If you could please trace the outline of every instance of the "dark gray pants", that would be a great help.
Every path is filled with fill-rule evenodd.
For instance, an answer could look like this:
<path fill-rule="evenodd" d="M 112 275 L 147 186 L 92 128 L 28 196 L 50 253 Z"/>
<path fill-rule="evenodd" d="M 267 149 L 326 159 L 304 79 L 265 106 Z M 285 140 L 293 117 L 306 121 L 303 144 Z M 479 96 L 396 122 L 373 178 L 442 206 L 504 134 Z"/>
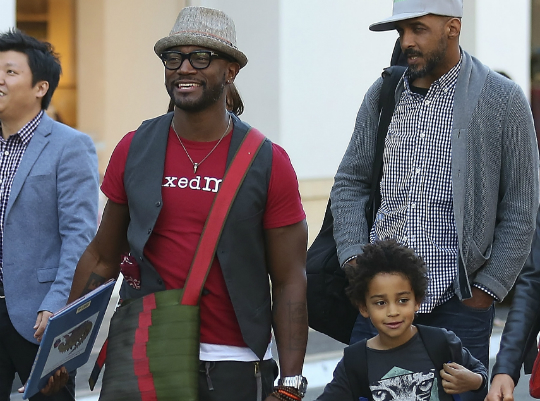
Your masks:
<path fill-rule="evenodd" d="M 263 401 L 273 391 L 274 381 L 278 374 L 278 370 L 276 362 L 272 359 L 264 361 L 256 362 L 238 362 L 234 361 L 208 362 L 201 361 L 199 372 L 199 401 L 221 401 L 225 400 L 246 401 L 258 401 L 258 382 L 260 387 L 260 394 Z M 259 370 L 260 375 L 256 374 Z"/>
<path fill-rule="evenodd" d="M 13 326 L 8 314 L 4 297 L 0 299 L 0 401 L 9 401 L 13 382 L 15 377 L 15 373 L 17 373 L 22 383 L 26 382 L 29 376 L 39 346 L 28 341 L 21 336 Z M 39 393 L 32 397 L 30 397 L 30 401 L 75 401 L 75 372 L 71 372 L 67 386 L 62 389 L 59 393 L 49 397 Z"/>

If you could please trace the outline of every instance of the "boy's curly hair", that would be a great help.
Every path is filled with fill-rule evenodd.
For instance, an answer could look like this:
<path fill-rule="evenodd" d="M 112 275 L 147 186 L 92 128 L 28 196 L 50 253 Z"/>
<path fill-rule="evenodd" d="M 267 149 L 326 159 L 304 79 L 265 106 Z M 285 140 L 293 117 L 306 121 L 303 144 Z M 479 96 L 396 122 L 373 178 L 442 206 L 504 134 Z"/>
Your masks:
<path fill-rule="evenodd" d="M 402 245 L 392 239 L 388 240 L 378 241 L 374 243 L 365 245 L 363 249 L 363 253 L 358 256 L 356 260 L 356 266 L 349 265 L 345 265 L 344 269 L 350 284 L 344 289 L 347 295 L 355 307 L 365 306 L 369 285 L 374 276 L 380 273 L 399 274 L 403 275 L 410 283 L 416 300 L 419 304 L 425 296 L 428 282 L 426 266 L 422 258 L 416 255 L 412 249 Z"/>

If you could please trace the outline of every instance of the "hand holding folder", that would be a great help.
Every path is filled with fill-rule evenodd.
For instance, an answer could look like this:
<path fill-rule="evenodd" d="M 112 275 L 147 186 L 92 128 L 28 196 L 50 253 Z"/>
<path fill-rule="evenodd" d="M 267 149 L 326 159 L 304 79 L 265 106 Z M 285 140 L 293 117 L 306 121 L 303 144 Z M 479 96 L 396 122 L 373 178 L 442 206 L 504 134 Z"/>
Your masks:
<path fill-rule="evenodd" d="M 111 296 L 116 281 L 112 279 L 84 296 L 67 305 L 49 317 L 27 384 L 18 391 L 23 393 L 23 398 L 27 399 L 40 391 L 46 395 L 51 395 L 60 390 L 67 383 L 68 373 L 85 364 L 88 360 Z M 39 325 L 36 321 L 36 328 L 39 329 Z M 36 330 L 38 337 L 40 333 Z"/>

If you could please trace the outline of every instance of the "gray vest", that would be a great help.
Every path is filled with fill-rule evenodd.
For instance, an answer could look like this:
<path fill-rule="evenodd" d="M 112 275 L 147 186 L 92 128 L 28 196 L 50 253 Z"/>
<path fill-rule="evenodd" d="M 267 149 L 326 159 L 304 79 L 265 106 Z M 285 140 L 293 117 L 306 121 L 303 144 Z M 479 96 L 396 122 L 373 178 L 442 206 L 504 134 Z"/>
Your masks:
<path fill-rule="evenodd" d="M 268 273 L 266 263 L 264 231 L 262 222 L 266 203 L 272 163 L 272 143 L 266 139 L 248 172 L 233 203 L 222 233 L 216 252 L 244 341 L 261 360 L 270 341 L 271 319 L 271 303 Z M 121 291 L 122 299 L 138 298 L 154 292 L 166 290 L 163 281 L 152 265 L 144 256 L 143 250 L 155 224 L 162 207 L 161 189 L 163 181 L 165 156 L 169 129 L 174 114 L 171 113 L 143 122 L 132 139 L 125 167 L 124 180 L 130 215 L 130 221 L 127 234 L 132 256 L 136 258 L 141 268 L 141 290 L 135 290 L 124 282 Z M 231 143 L 227 159 L 227 168 L 248 130 L 249 126 L 232 115 L 234 126 Z M 176 263 L 173 256 L 169 263 Z"/>

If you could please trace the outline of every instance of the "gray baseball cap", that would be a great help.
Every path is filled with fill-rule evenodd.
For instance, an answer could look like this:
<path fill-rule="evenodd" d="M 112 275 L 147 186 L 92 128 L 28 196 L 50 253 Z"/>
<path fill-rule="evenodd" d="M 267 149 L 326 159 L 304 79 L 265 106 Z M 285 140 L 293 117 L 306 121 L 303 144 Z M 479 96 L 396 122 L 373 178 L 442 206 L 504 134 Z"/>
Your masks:
<path fill-rule="evenodd" d="M 386 31 L 395 29 L 395 22 L 419 17 L 431 14 L 461 18 L 463 15 L 463 0 L 394 0 L 393 5 L 393 11 L 392 16 L 379 22 L 370 25 L 369 29 L 372 31 Z"/>

